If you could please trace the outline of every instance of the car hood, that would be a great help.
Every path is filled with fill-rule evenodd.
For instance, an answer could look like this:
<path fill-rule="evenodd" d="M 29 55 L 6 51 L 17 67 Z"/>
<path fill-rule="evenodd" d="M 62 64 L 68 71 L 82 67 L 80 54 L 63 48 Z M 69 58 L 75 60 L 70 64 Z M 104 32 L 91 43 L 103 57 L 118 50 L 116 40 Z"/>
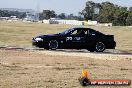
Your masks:
<path fill-rule="evenodd" d="M 49 37 L 59 36 L 59 34 L 46 34 L 48 35 L 44 35 L 36 36 L 36 38 L 40 38 Z"/>

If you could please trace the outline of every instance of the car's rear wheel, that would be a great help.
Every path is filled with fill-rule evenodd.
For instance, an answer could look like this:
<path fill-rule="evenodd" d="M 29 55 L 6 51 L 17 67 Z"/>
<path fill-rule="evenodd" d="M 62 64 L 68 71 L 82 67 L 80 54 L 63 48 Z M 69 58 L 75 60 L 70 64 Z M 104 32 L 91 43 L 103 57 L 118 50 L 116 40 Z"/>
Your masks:
<path fill-rule="evenodd" d="M 98 52 L 103 52 L 105 49 L 106 48 L 104 43 L 102 42 L 97 42 L 95 46 L 95 51 Z"/>
<path fill-rule="evenodd" d="M 49 41 L 49 49 L 54 50 L 56 50 L 58 47 L 58 41 L 56 40 L 53 40 Z"/>

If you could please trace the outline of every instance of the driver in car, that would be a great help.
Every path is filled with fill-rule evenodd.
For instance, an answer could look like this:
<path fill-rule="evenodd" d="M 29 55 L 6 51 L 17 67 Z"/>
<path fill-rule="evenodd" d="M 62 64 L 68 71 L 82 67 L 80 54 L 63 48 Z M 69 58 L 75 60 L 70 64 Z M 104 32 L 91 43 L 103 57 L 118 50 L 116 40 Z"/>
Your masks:
<path fill-rule="evenodd" d="M 81 36 L 85 35 L 85 32 L 83 30 L 79 30 L 76 32 L 78 33 L 76 34 Z"/>

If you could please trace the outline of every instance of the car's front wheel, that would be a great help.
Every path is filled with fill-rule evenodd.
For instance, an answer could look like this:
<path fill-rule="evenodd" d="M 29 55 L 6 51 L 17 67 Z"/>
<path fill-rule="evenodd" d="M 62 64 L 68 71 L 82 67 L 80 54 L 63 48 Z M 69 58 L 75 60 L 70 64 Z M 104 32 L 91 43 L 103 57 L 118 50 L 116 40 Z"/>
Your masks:
<path fill-rule="evenodd" d="M 56 40 L 53 40 L 49 41 L 49 49 L 54 50 L 56 50 L 58 47 L 58 41 Z"/>
<path fill-rule="evenodd" d="M 98 52 L 103 52 L 105 49 L 106 48 L 104 43 L 102 42 L 97 42 L 95 46 L 95 51 Z"/>

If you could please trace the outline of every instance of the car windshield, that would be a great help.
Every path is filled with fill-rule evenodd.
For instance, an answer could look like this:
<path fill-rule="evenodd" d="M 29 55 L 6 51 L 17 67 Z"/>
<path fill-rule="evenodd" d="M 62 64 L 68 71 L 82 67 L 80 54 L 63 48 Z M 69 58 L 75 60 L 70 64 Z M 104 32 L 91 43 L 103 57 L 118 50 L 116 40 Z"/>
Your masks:
<path fill-rule="evenodd" d="M 66 29 L 66 30 L 58 34 L 64 34 L 62 35 L 67 34 L 74 30 L 73 28 L 69 28 L 71 29 Z"/>

